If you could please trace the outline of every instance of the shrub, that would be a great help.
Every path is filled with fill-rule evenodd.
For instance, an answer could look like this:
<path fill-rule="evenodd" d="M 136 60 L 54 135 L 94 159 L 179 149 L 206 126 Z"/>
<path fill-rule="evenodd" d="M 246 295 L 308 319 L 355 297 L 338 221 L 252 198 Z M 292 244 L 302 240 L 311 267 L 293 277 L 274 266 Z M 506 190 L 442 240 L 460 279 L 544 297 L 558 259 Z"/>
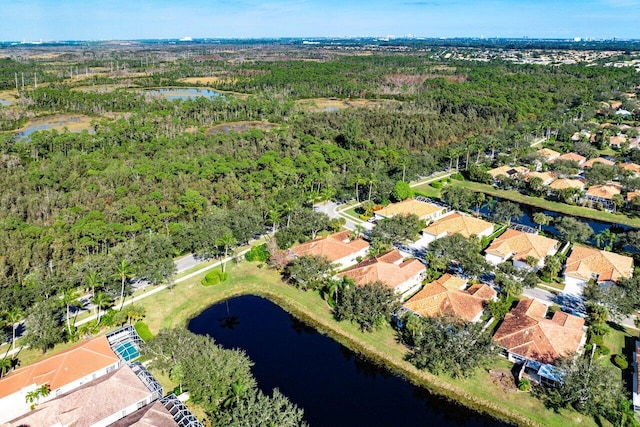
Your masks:
<path fill-rule="evenodd" d="M 116 317 L 119 312 L 120 311 L 112 310 L 114 309 L 109 309 L 100 319 L 101 323 L 105 326 L 113 326 L 115 323 Z"/>
<path fill-rule="evenodd" d="M 460 172 L 456 172 L 450 176 L 451 179 L 459 181 L 464 181 L 464 177 L 463 176 Z"/>
<path fill-rule="evenodd" d="M 617 354 L 612 357 L 612 363 L 618 367 L 622 370 L 626 370 L 628 367 L 628 363 L 626 359 L 623 355 L 619 354 Z"/>
<path fill-rule="evenodd" d="M 221 270 L 212 270 L 202 279 L 201 284 L 204 286 L 211 286 L 216 285 L 227 280 L 228 278 L 228 273 Z"/>
<path fill-rule="evenodd" d="M 609 355 L 611 351 L 608 347 L 604 346 L 599 346 L 597 349 L 597 353 L 599 353 L 599 355 L 605 355 L 603 356 Z"/>
<path fill-rule="evenodd" d="M 526 378 L 522 378 L 519 383 L 518 387 L 520 391 L 527 392 L 531 390 L 531 385 L 530 381 Z"/>
<path fill-rule="evenodd" d="M 588 343 L 593 344 L 595 344 L 600 347 L 603 345 L 603 336 L 594 334 L 590 334 L 589 338 Z"/>
<path fill-rule="evenodd" d="M 438 189 L 442 189 L 443 185 L 444 184 L 440 181 L 435 181 L 430 184 L 433 188 Z"/>
<path fill-rule="evenodd" d="M 134 324 L 134 326 L 135 330 L 142 339 L 142 340 L 146 342 L 152 339 L 154 336 L 151 332 L 148 325 L 145 322 L 139 321 Z"/>
<path fill-rule="evenodd" d="M 248 261 L 252 261 L 265 262 L 269 259 L 270 254 L 268 250 L 265 242 L 264 244 L 252 247 L 245 255 L 245 259 Z"/>

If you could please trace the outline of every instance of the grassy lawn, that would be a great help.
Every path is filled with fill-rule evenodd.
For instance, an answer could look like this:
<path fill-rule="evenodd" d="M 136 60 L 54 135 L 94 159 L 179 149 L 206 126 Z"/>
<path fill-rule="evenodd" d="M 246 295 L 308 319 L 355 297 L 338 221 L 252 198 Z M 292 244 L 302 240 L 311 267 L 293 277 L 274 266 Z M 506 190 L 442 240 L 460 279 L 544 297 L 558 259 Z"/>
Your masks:
<path fill-rule="evenodd" d="M 574 206 L 551 201 L 536 197 L 527 196 L 513 190 L 505 190 L 497 189 L 490 185 L 466 181 L 457 181 L 453 180 L 451 185 L 455 185 L 494 196 L 547 210 L 574 216 L 597 220 L 605 222 L 617 223 L 634 227 L 640 227 L 640 219 L 636 218 L 630 218 L 621 214 L 616 214 L 579 206 Z"/>
<path fill-rule="evenodd" d="M 433 198 L 439 198 L 440 194 L 440 190 L 433 187 L 430 184 L 426 183 L 425 184 L 421 184 L 414 187 L 413 188 L 414 191 L 418 192 L 426 197 Z"/>
<path fill-rule="evenodd" d="M 266 297 L 314 327 L 357 352 L 378 363 L 383 363 L 393 370 L 405 376 L 415 383 L 426 387 L 435 393 L 443 395 L 473 408 L 499 416 L 515 419 L 522 425 L 562 426 L 579 424 L 588 426 L 595 425 L 592 420 L 569 410 L 558 415 L 545 409 L 539 401 L 527 394 L 521 393 L 506 393 L 493 384 L 487 372 L 479 371 L 472 378 L 461 380 L 432 375 L 418 370 L 403 360 L 407 348 L 397 342 L 395 332 L 388 326 L 372 333 L 362 333 L 356 325 L 348 323 L 339 323 L 334 320 L 326 303 L 314 292 L 303 292 L 283 283 L 277 273 L 265 268 L 259 268 L 257 264 L 244 262 L 229 267 L 230 279 L 220 285 L 205 288 L 199 284 L 201 277 L 196 277 L 178 285 L 171 291 L 157 293 L 139 302 L 148 309 L 145 320 L 152 332 L 157 333 L 160 329 L 182 325 L 212 304 L 237 295 L 254 294 Z M 496 364 L 501 367 L 510 365 L 506 360 L 496 357 Z"/>

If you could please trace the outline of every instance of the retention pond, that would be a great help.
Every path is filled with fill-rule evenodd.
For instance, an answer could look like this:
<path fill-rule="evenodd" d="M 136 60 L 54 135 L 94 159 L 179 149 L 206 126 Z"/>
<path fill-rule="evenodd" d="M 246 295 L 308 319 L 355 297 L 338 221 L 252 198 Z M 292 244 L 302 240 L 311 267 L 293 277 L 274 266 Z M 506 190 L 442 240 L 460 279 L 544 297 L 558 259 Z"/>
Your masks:
<path fill-rule="evenodd" d="M 217 343 L 227 348 L 242 348 L 254 362 L 253 372 L 261 389 L 269 395 L 275 387 L 305 410 L 305 419 L 311 427 L 334 426 L 394 426 L 409 425 L 487 427 L 508 426 L 505 424 L 434 395 L 398 376 L 361 358 L 351 351 L 298 320 L 268 300 L 253 296 L 242 296 L 214 305 L 189 322 L 188 328 L 194 333 L 211 336 Z"/>

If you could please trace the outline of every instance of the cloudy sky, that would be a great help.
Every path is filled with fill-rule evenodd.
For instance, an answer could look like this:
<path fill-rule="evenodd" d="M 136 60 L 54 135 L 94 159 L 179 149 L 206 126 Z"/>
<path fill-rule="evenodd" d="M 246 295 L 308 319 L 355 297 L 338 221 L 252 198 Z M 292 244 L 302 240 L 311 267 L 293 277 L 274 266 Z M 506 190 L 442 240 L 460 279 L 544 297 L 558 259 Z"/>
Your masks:
<path fill-rule="evenodd" d="M 344 0 L 54 0 L 2 0 L 0 8 L 0 41 L 140 39 L 147 38 L 179 38 L 187 36 L 198 38 L 286 37 L 401 36 L 411 34 L 417 37 L 480 37 L 601 38 L 640 38 L 640 0 Z"/>

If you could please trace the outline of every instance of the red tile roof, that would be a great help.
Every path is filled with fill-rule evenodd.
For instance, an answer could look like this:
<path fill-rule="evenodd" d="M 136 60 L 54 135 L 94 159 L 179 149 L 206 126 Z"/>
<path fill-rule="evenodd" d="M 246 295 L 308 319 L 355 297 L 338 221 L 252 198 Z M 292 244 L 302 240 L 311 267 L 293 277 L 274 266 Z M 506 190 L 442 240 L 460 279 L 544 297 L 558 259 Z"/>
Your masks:
<path fill-rule="evenodd" d="M 424 286 L 424 288 L 404 303 L 404 307 L 422 316 L 434 317 L 441 315 L 451 315 L 456 316 L 468 322 L 472 321 L 482 312 L 488 301 L 496 296 L 496 291 L 483 284 L 476 284 L 465 290 L 459 289 L 466 284 L 466 280 L 446 273 L 440 278 Z"/>
<path fill-rule="evenodd" d="M 309 255 L 326 257 L 329 261 L 334 262 L 365 249 L 369 248 L 369 243 L 360 238 L 351 240 L 349 230 L 336 233 L 318 238 L 314 240 L 300 244 L 290 249 L 292 253 L 299 257 Z"/>
<path fill-rule="evenodd" d="M 598 276 L 598 282 L 602 282 L 615 281 L 623 277 L 630 278 L 633 272 L 633 258 L 601 250 L 578 245 L 574 245 L 570 255 L 566 262 L 565 275 L 585 280 L 590 280 L 594 274 Z"/>
<path fill-rule="evenodd" d="M 71 348 L 32 364 L 19 369 L 0 379 L 0 399 L 33 385 L 38 386 L 48 384 L 51 391 L 59 388 L 118 362 L 118 358 L 112 350 L 105 336 L 101 336 L 82 343 Z"/>
<path fill-rule="evenodd" d="M 545 318 L 547 307 L 535 300 L 527 298 L 523 298 L 514 309 L 509 312 L 494 335 L 494 342 L 511 352 L 530 359 L 545 363 L 554 363 L 558 358 L 568 355 L 577 351 L 584 335 L 584 319 L 562 312 L 556 312 L 551 320 Z"/>
<path fill-rule="evenodd" d="M 396 249 L 381 256 L 368 259 L 361 262 L 349 269 L 337 274 L 341 277 L 348 277 L 352 279 L 356 285 L 361 286 L 379 281 L 391 288 L 394 289 L 426 271 L 425 267 L 421 262 L 416 259 L 410 259 L 401 263 L 402 256 Z"/>

